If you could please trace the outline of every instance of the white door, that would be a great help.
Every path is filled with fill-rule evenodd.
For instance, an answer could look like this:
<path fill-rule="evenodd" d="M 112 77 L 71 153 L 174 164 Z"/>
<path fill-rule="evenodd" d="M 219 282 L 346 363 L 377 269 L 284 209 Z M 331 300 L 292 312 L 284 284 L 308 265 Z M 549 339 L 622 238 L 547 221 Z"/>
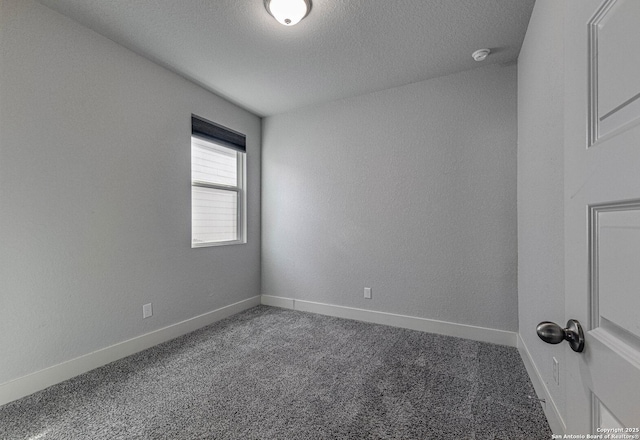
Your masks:
<path fill-rule="evenodd" d="M 567 434 L 603 433 L 601 429 L 628 428 L 630 435 L 640 435 L 640 344 L 640 0 L 565 0 L 565 20 L 565 279 L 566 317 L 579 320 L 585 331 L 586 341 L 583 353 L 576 353 L 567 348 Z"/>

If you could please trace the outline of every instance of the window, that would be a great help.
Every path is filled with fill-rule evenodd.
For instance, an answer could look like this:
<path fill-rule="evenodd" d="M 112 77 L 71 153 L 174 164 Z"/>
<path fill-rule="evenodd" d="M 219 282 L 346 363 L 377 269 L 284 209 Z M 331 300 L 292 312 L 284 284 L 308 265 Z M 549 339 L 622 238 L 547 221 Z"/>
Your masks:
<path fill-rule="evenodd" d="M 198 247 L 246 243 L 245 193 L 245 159 L 246 149 L 245 136 L 231 130 L 192 115 L 191 160 L 192 239 L 192 247 Z"/>

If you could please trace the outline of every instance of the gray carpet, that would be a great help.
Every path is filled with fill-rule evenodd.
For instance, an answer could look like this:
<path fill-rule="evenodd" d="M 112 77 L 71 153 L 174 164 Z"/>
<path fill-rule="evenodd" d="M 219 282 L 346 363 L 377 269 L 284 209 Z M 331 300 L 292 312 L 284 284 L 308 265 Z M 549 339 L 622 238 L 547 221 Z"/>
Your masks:
<path fill-rule="evenodd" d="M 185 336 L 92 371 L 0 408 L 0 439 L 428 439 L 549 439 L 552 435 L 539 404 L 526 397 L 535 393 L 515 348 L 263 306 L 259 306 Z"/>

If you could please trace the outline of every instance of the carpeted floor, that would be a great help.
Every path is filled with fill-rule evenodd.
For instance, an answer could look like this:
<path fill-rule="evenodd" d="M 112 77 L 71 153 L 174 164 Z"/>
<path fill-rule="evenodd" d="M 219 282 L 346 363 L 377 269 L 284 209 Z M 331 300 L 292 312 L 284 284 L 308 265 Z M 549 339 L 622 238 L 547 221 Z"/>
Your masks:
<path fill-rule="evenodd" d="M 515 348 L 263 306 L 259 306 L 185 336 L 92 371 L 0 408 L 0 439 L 364 439 L 549 439 L 552 435 L 539 404 L 526 397 L 535 393 Z"/>

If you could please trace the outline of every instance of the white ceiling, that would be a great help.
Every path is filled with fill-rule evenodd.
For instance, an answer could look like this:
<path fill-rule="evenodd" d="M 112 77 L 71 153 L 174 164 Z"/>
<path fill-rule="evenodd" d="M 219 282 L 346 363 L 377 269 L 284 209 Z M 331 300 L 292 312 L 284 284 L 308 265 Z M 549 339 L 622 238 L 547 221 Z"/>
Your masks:
<path fill-rule="evenodd" d="M 267 116 L 314 104 L 390 88 L 495 63 L 510 63 L 517 59 L 535 0 L 313 0 L 312 12 L 296 26 L 286 27 L 279 24 L 266 11 L 261 0 L 38 0 L 43 4 L 68 16 L 103 35 L 172 70 L 260 116 Z M 480 64 L 471 59 L 471 52 L 486 47 L 492 50 L 490 57 Z"/>

